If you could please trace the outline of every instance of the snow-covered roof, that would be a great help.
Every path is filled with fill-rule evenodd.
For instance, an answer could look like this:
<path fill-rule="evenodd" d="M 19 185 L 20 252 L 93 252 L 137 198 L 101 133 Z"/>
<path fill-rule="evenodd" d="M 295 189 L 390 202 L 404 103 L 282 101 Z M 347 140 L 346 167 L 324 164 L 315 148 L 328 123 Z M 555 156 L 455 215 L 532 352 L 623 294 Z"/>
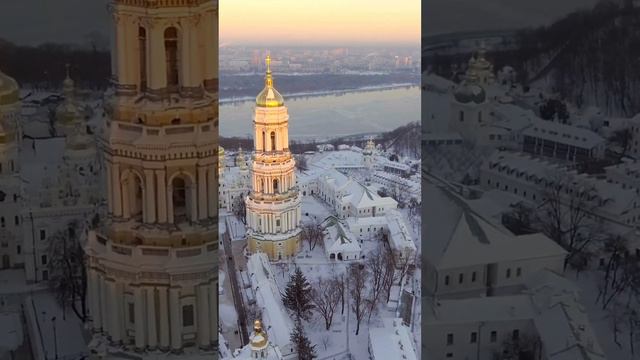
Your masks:
<path fill-rule="evenodd" d="M 388 206 L 393 207 L 397 206 L 397 201 L 390 197 L 381 197 L 374 192 L 370 190 L 365 186 L 357 181 L 346 176 L 335 169 L 331 169 L 324 175 L 322 175 L 322 181 L 323 181 L 334 189 L 336 193 L 342 194 L 342 200 L 347 203 L 348 203 L 355 209 L 378 206 Z"/>
<path fill-rule="evenodd" d="M 588 129 L 540 119 L 534 119 L 532 126 L 523 131 L 523 135 L 527 135 L 533 137 L 542 138 L 547 140 L 570 145 L 577 147 L 589 149 L 600 146 L 605 144 L 606 140 L 596 133 Z"/>
<path fill-rule="evenodd" d="M 544 180 L 569 179 L 578 185 L 591 187 L 597 192 L 597 196 L 606 200 L 598 210 L 602 210 L 607 211 L 613 214 L 621 214 L 634 207 L 633 203 L 637 201 L 638 197 L 636 190 L 585 174 L 579 174 L 574 170 L 570 170 L 560 164 L 533 157 L 527 154 L 507 151 L 495 151 L 483 165 L 485 169 L 493 171 L 499 171 L 502 176 L 509 176 L 522 179 L 521 181 L 537 182 Z"/>
<path fill-rule="evenodd" d="M 565 250 L 543 234 L 533 234 L 516 236 L 501 226 L 484 218 L 484 215 L 477 212 L 470 206 L 467 201 L 450 190 L 427 181 L 423 189 L 425 203 L 431 205 L 424 208 L 423 221 L 427 248 L 424 255 L 431 264 L 438 269 L 447 269 L 494 263 L 507 262 L 535 258 L 554 257 L 561 257 L 565 256 Z"/>
<path fill-rule="evenodd" d="M 536 315 L 533 320 L 544 346 L 544 351 L 548 360 L 597 360 L 606 359 L 592 327 L 586 310 L 580 299 L 581 294 L 578 286 L 567 279 L 551 271 L 547 270 L 532 275 L 524 281 L 536 309 Z"/>
<path fill-rule="evenodd" d="M 535 313 L 532 301 L 528 295 L 512 295 L 508 296 L 483 297 L 462 299 L 440 299 L 428 304 L 430 308 L 424 315 L 424 320 L 427 325 L 454 324 L 461 324 L 487 321 L 498 322 L 524 320 L 528 320 L 533 319 Z"/>
<path fill-rule="evenodd" d="M 383 327 L 379 328 L 369 328 L 369 341 L 371 353 L 374 359 L 379 360 L 389 359 L 414 360 L 418 359 L 412 342 L 410 329 L 402 323 L 402 319 L 398 318 L 385 318 L 383 321 Z"/>
<path fill-rule="evenodd" d="M 415 254 L 416 247 L 411 234 L 400 212 L 396 210 L 393 210 L 386 216 L 388 223 L 389 240 L 392 248 L 399 251 L 408 251 Z"/>
<path fill-rule="evenodd" d="M 342 253 L 346 252 L 351 253 L 361 251 L 361 247 L 357 239 L 349 229 L 340 222 L 337 218 L 332 216 L 325 221 L 327 231 L 329 236 L 326 239 L 327 242 L 325 248 L 327 253 Z"/>

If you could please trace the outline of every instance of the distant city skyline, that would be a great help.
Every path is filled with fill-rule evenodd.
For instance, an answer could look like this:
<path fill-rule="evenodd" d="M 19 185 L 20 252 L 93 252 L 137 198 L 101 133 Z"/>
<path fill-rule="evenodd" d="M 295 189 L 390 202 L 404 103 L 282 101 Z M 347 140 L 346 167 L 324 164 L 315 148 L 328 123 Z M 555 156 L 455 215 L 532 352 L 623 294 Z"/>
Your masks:
<path fill-rule="evenodd" d="M 421 5 L 419 0 L 404 0 L 394 3 L 394 7 L 389 7 L 389 2 L 385 0 L 325 0 L 321 2 L 310 0 L 245 0 L 220 2 L 220 45 L 260 45 L 265 46 L 324 45 L 347 46 L 397 44 L 420 44 L 420 9 Z"/>

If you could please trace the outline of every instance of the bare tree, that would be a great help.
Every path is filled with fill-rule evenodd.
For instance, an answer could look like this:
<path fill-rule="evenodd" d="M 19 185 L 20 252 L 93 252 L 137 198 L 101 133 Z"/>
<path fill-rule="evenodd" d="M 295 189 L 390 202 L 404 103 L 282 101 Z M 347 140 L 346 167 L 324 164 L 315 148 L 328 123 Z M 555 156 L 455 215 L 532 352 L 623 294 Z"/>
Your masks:
<path fill-rule="evenodd" d="M 602 252 L 608 256 L 605 266 L 602 270 L 604 273 L 603 279 L 600 283 L 600 290 L 596 301 L 600 301 L 604 310 L 617 298 L 625 291 L 628 291 L 628 296 L 637 295 L 637 287 L 640 282 L 640 268 L 636 259 L 627 253 L 627 242 L 624 238 L 616 237 L 610 237 L 604 242 Z"/>
<path fill-rule="evenodd" d="M 311 299 L 316 311 L 321 314 L 325 321 L 325 330 L 329 330 L 331 326 L 334 314 L 340 300 L 340 292 L 337 285 L 340 280 L 333 278 L 328 280 L 320 278 L 312 290 Z"/>
<path fill-rule="evenodd" d="M 66 228 L 56 231 L 49 239 L 49 258 L 48 267 L 50 275 L 49 280 L 49 286 L 54 292 L 63 309 L 69 306 L 80 320 L 84 322 L 87 318 L 86 298 L 87 294 L 87 277 L 84 259 L 84 253 L 79 240 L 81 229 L 77 221 L 73 221 L 68 224 Z"/>
<path fill-rule="evenodd" d="M 350 288 L 351 304 L 351 309 L 355 314 L 357 322 L 355 335 L 359 334 L 360 326 L 362 319 L 366 316 L 367 309 L 366 305 L 368 296 L 367 291 L 367 283 L 369 280 L 369 274 L 366 268 L 361 264 L 352 264 L 349 269 Z"/>
<path fill-rule="evenodd" d="M 296 163 L 296 167 L 299 171 L 303 172 L 307 170 L 308 169 L 307 160 L 305 156 L 303 155 L 299 155 L 295 157 Z"/>
<path fill-rule="evenodd" d="M 633 136 L 632 132 L 630 128 L 625 128 L 623 129 L 617 130 L 613 132 L 609 139 L 610 142 L 617 145 L 620 149 L 619 156 L 620 158 L 624 157 L 627 153 L 633 140 Z"/>
<path fill-rule="evenodd" d="M 244 195 L 242 194 L 234 200 L 234 202 L 233 207 L 232 205 L 234 215 L 236 215 L 242 222 L 246 224 L 246 205 L 244 197 Z"/>
<path fill-rule="evenodd" d="M 314 218 L 311 222 L 307 223 L 302 226 L 302 235 L 304 239 L 308 242 L 310 251 L 313 251 L 318 243 L 322 243 L 322 241 L 324 236 L 323 229 L 320 223 Z"/>
<path fill-rule="evenodd" d="M 370 321 L 370 319 L 381 299 L 381 295 L 386 291 L 393 278 L 394 269 L 393 262 L 389 260 L 389 251 L 383 249 L 385 248 L 377 247 L 369 256 L 366 262 L 366 266 L 371 275 L 370 287 L 371 291 L 368 321 Z"/>
<path fill-rule="evenodd" d="M 567 250 L 568 254 L 565 260 L 565 269 L 572 259 L 582 252 L 587 251 L 592 239 L 587 233 L 593 233 L 593 228 L 598 225 L 590 220 L 589 216 L 608 201 L 600 196 L 594 186 L 579 180 L 572 176 L 551 175 L 546 183 L 542 201 L 539 207 L 538 219 L 546 235 Z"/>

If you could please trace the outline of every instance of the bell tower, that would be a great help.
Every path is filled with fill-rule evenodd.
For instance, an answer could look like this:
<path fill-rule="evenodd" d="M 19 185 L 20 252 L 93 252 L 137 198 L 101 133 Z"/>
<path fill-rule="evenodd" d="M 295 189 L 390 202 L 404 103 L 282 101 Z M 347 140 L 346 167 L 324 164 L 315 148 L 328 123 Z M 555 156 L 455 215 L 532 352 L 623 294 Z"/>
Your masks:
<path fill-rule="evenodd" d="M 288 128 L 289 115 L 282 96 L 275 88 L 270 65 L 270 56 L 266 57 L 267 68 L 264 89 L 257 95 L 254 119 L 254 141 L 255 155 L 251 165 L 251 174 L 252 190 L 246 200 L 248 249 L 250 253 L 265 252 L 272 261 L 291 258 L 297 254 L 300 246 L 301 198 L 296 182 L 295 169 L 295 161 L 289 149 Z"/>
<path fill-rule="evenodd" d="M 113 19 L 112 48 L 112 89 L 105 94 L 106 112 L 103 143 L 107 183 L 108 215 L 97 229 L 90 232 L 87 244 L 88 290 L 93 332 L 110 346 L 144 354 L 148 351 L 162 351 L 198 353 L 209 359 L 217 351 L 217 301 L 218 281 L 217 258 L 217 160 L 218 152 L 217 56 L 218 0 L 111 0 L 108 7 Z"/>

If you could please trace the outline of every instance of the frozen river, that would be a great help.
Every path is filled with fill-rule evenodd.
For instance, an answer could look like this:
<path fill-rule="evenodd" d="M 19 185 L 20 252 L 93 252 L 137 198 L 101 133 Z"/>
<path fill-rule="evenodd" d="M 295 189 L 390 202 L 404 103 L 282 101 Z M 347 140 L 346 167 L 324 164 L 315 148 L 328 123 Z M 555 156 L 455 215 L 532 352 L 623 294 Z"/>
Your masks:
<path fill-rule="evenodd" d="M 411 122 L 420 121 L 420 90 L 418 86 L 413 87 L 348 93 L 288 99 L 285 93 L 285 104 L 288 108 L 290 117 L 289 126 L 290 138 L 302 138 L 335 136 L 388 131 Z M 254 101 L 246 101 L 237 103 L 228 103 L 220 106 L 220 135 L 225 137 L 240 136 L 252 136 L 252 117 L 254 109 Z"/>

